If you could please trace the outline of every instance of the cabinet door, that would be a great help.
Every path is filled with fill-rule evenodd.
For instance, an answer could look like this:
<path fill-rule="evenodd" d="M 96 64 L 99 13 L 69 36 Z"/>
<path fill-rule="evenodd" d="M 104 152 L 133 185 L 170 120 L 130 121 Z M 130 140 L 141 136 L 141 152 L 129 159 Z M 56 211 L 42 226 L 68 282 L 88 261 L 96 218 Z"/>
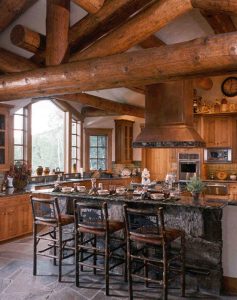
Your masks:
<path fill-rule="evenodd" d="M 235 184 L 230 184 L 228 185 L 228 189 L 229 199 L 232 200 L 237 200 L 237 185 Z"/>
<path fill-rule="evenodd" d="M 216 131 L 216 122 L 214 117 L 204 117 L 203 120 L 203 132 L 202 136 L 205 142 L 207 147 L 215 147 L 216 145 L 215 133 Z"/>
<path fill-rule="evenodd" d="M 7 231 L 8 224 L 8 220 L 7 215 L 6 208 L 2 207 L 0 207 L 0 240 L 4 240 L 7 239 L 8 231 L 7 233 L 8 229 Z"/>
<path fill-rule="evenodd" d="M 19 224 L 20 234 L 24 234 L 28 233 L 32 231 L 32 210 L 30 204 L 31 203 L 27 203 L 22 205 L 18 208 L 19 210 Z"/>
<path fill-rule="evenodd" d="M 116 163 L 131 163 L 133 160 L 133 150 L 132 146 L 133 136 L 133 124 L 134 122 L 127 120 L 115 120 L 115 159 Z"/>
<path fill-rule="evenodd" d="M 230 147 L 232 139 L 231 140 L 232 134 L 231 118 L 227 117 L 218 117 L 215 121 L 215 130 L 216 146 L 221 147 Z"/>
<path fill-rule="evenodd" d="M 20 231 L 19 214 L 18 206 L 11 206 L 6 208 L 7 224 L 7 232 L 8 238 L 12 238 L 17 236 L 20 235 Z"/>
<path fill-rule="evenodd" d="M 11 119 L 9 113 L 9 108 L 7 107 L 1 107 L 0 105 L 0 170 L 3 171 L 8 170 L 9 168 L 9 149 L 11 148 L 9 144 L 11 137 L 12 137 L 10 127 L 11 129 Z"/>
<path fill-rule="evenodd" d="M 232 139 L 232 121 L 230 117 L 204 117 L 203 120 L 203 132 L 202 136 L 206 143 L 207 148 L 208 147 L 231 147 Z"/>

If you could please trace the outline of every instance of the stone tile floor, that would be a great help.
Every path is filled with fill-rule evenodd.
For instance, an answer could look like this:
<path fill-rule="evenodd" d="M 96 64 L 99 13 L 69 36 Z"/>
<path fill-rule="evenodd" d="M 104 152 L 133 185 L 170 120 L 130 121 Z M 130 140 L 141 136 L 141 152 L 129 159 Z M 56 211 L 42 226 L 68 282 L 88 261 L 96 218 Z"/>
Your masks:
<path fill-rule="evenodd" d="M 102 274 L 95 276 L 88 272 L 84 272 L 81 278 L 80 289 L 74 285 L 74 269 L 72 264 L 64 265 L 63 272 L 65 275 L 61 284 L 57 280 L 57 267 L 53 266 L 50 259 L 40 258 L 38 266 L 39 276 L 32 276 L 32 237 L 26 237 L 0 245 L 0 300 L 80 300 L 101 300 L 105 299 L 118 300 L 124 300 L 128 299 L 127 284 L 124 283 L 121 277 L 117 275 L 112 277 L 110 286 L 111 296 L 106 297 L 104 293 L 104 282 Z M 145 288 L 142 282 L 134 284 L 134 300 L 140 300 L 161 299 L 161 290 L 154 288 Z M 202 294 L 198 294 L 193 291 L 188 290 L 187 295 L 185 299 L 198 299 L 214 300 L 218 299 L 225 300 L 232 300 L 237 299 L 237 296 L 224 296 L 219 297 Z M 178 296 L 180 290 L 169 289 L 169 300 L 175 300 L 184 299 Z"/>

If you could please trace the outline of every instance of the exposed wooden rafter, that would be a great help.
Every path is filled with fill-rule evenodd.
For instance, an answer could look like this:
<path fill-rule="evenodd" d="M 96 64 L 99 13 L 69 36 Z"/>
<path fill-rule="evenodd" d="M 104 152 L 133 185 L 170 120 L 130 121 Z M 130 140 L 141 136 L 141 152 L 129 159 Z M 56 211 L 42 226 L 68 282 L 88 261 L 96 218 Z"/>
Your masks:
<path fill-rule="evenodd" d="M 214 14 L 211 12 L 201 10 L 201 13 L 202 15 L 207 21 L 216 34 L 226 33 L 228 32 L 232 32 L 236 31 L 236 27 L 233 22 L 230 16 L 229 16 L 225 14 Z"/>
<path fill-rule="evenodd" d="M 198 76 L 216 75 L 225 72 L 236 71 L 237 65 L 236 44 L 237 32 L 220 35 L 216 35 L 177 44 L 115 55 L 103 58 L 88 60 L 55 66 L 7 76 L 1 76 L 0 81 L 0 101 L 4 101 L 15 99 L 71 93 L 75 93 L 75 90 L 82 91 L 86 91 L 125 86 L 139 86 L 139 84 L 148 84 Z"/>
<path fill-rule="evenodd" d="M 235 0 L 191 0 L 192 4 L 194 8 L 198 8 L 202 10 L 209 11 L 216 13 L 237 14 L 237 1 Z"/>
<path fill-rule="evenodd" d="M 23 13 L 37 1 L 38 0 L 0 0 L 0 10 L 1 14 L 0 23 L 0 32 L 1 32 L 5 29 L 18 17 Z"/>
<path fill-rule="evenodd" d="M 73 0 L 74 3 L 77 4 L 83 8 L 83 9 L 92 14 L 96 13 L 99 9 L 100 10 L 103 5 L 105 1 L 106 0 Z"/>
<path fill-rule="evenodd" d="M 109 116 L 114 116 L 118 115 L 118 114 L 102 110 L 96 108 L 90 107 L 89 107 L 86 106 L 82 108 L 81 113 L 84 118 L 90 117 L 94 117 Z"/>
<path fill-rule="evenodd" d="M 47 7 L 46 30 L 46 65 L 57 65 L 61 63 L 64 59 L 67 52 L 68 46 L 68 34 L 70 18 L 70 0 L 47 0 Z"/>
<path fill-rule="evenodd" d="M 154 35 L 152 35 L 150 36 L 144 40 L 139 43 L 140 46 L 145 49 L 156 47 L 159 47 L 166 44 Z"/>
<path fill-rule="evenodd" d="M 4 72 L 5 73 L 10 73 L 21 72 L 30 70 L 38 68 L 38 66 L 34 63 L 27 59 L 2 48 L 0 48 L 0 71 Z"/>
<path fill-rule="evenodd" d="M 64 111 L 66 112 L 68 111 L 69 113 L 70 111 L 73 116 L 74 117 L 78 120 L 83 120 L 84 118 L 81 113 L 77 111 L 74 107 L 65 101 L 58 100 L 56 99 L 51 99 L 51 101 L 55 103 L 58 106 Z"/>
<path fill-rule="evenodd" d="M 57 99 L 71 101 L 89 106 L 105 111 L 106 111 L 117 114 L 118 115 L 129 115 L 144 118 L 144 108 L 114 101 L 88 94 L 82 93 L 78 94 L 69 95 L 61 96 L 57 96 Z"/>
<path fill-rule="evenodd" d="M 117 29 L 108 34 L 104 37 L 98 40 L 93 44 L 82 52 L 78 52 L 72 55 L 69 61 L 74 61 L 97 57 L 102 57 L 123 52 L 147 38 L 152 34 L 159 30 L 179 16 L 193 9 L 189 0 L 168 0 L 166 1 L 156 1 L 145 9 L 131 18 Z"/>

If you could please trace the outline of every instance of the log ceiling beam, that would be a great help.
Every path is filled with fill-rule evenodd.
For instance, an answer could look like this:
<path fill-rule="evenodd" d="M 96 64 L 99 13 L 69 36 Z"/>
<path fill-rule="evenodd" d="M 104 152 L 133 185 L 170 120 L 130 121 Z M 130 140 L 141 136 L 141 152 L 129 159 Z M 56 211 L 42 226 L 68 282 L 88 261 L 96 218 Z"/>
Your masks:
<path fill-rule="evenodd" d="M 12 30 L 10 36 L 11 41 L 13 45 L 17 46 L 23 49 L 31 52 L 35 54 L 35 58 L 34 61 L 37 62 L 42 62 L 42 57 L 41 53 L 46 50 L 46 39 L 45 35 L 41 34 L 30 29 L 25 26 L 21 25 L 16 25 Z"/>
<path fill-rule="evenodd" d="M 237 66 L 236 41 L 237 37 L 237 32 L 220 35 L 216 35 L 198 39 L 182 43 L 115 55 L 103 58 L 87 60 L 24 72 L 17 74 L 0 77 L 0 101 L 4 101 L 23 98 L 56 95 L 70 93 L 75 93 L 75 90 L 82 91 L 87 91 L 126 86 L 136 86 L 140 84 L 148 84 L 162 82 L 169 80 L 177 80 L 187 78 L 215 75 L 231 72 L 236 72 Z"/>
<path fill-rule="evenodd" d="M 92 117 L 110 116 L 116 116 L 119 114 L 108 112 L 109 111 L 104 111 L 96 108 L 90 107 L 83 107 L 81 111 L 81 113 L 83 117 L 83 118 Z"/>
<path fill-rule="evenodd" d="M 70 0 L 47 0 L 47 6 L 46 29 L 46 64 L 47 66 L 60 64 L 64 59 L 66 55 L 68 48 L 68 34 L 70 18 Z"/>
<path fill-rule="evenodd" d="M 96 96 L 88 94 L 82 93 L 78 94 L 69 95 L 61 96 L 57 96 L 56 98 L 61 100 L 72 101 L 78 103 L 96 108 L 101 110 L 106 111 L 117 114 L 118 115 L 129 115 L 137 117 L 144 118 L 144 108 L 127 104 L 121 103 Z"/>
<path fill-rule="evenodd" d="M 57 99 L 51 99 L 51 101 L 61 108 L 63 111 L 67 112 L 71 112 L 71 113 L 73 116 L 74 117 L 78 120 L 83 120 L 84 118 L 80 112 L 76 110 L 73 106 L 68 103 L 69 102 L 59 100 Z"/>
<path fill-rule="evenodd" d="M 1 32 L 7 28 L 10 24 L 22 14 L 38 0 L 0 0 L 0 10 L 1 14 L 0 23 L 0 32 Z"/>
<path fill-rule="evenodd" d="M 230 16 L 220 13 L 222 14 L 214 14 L 207 11 L 204 11 L 202 10 L 200 11 L 202 15 L 206 20 L 214 31 L 216 33 L 214 34 L 219 34 L 223 33 L 232 32 L 236 31 L 236 27 Z"/>
<path fill-rule="evenodd" d="M 93 58 L 97 58 L 115 54 L 123 52 L 142 41 L 178 17 L 191 10 L 192 6 L 189 0 L 168 0 L 164 1 L 156 1 L 130 19 L 118 28 L 95 42 L 95 43 L 81 52 L 77 52 L 72 55 L 69 61 L 75 61 Z"/>
<path fill-rule="evenodd" d="M 38 65 L 25 58 L 11 52 L 2 48 L 0 48 L 0 71 L 4 72 L 5 73 L 10 73 L 21 72 L 30 70 L 38 68 Z"/>
<path fill-rule="evenodd" d="M 144 40 L 139 43 L 139 47 L 140 46 L 144 49 L 152 48 L 155 47 L 159 47 L 163 45 L 164 45 L 166 44 L 154 35 L 152 35 L 150 36 Z"/>
<path fill-rule="evenodd" d="M 73 0 L 73 2 L 81 7 L 88 12 L 92 14 L 94 14 L 101 9 L 105 1 L 106 0 Z"/>
<path fill-rule="evenodd" d="M 194 8 L 198 8 L 202 10 L 214 12 L 218 13 L 233 14 L 237 14 L 237 1 L 235 0 L 191 0 L 192 4 Z"/>

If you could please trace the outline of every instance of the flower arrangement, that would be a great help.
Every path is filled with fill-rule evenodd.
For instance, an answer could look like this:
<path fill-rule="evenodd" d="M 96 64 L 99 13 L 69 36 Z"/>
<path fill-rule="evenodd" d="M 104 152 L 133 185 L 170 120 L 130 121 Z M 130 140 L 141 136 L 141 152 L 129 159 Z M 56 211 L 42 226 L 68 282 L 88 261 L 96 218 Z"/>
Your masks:
<path fill-rule="evenodd" d="M 28 178 L 31 174 L 31 168 L 25 163 L 17 162 L 13 165 L 11 165 L 9 171 L 8 170 L 5 174 L 5 179 L 7 179 L 7 177 L 12 177 L 13 179 L 13 187 L 19 190 L 23 189 L 27 184 L 28 180 Z"/>
<path fill-rule="evenodd" d="M 198 178 L 194 176 L 194 177 L 191 178 L 190 182 L 187 183 L 186 187 L 189 192 L 194 193 L 201 193 L 205 187 L 205 184 L 199 179 L 201 178 Z"/>

